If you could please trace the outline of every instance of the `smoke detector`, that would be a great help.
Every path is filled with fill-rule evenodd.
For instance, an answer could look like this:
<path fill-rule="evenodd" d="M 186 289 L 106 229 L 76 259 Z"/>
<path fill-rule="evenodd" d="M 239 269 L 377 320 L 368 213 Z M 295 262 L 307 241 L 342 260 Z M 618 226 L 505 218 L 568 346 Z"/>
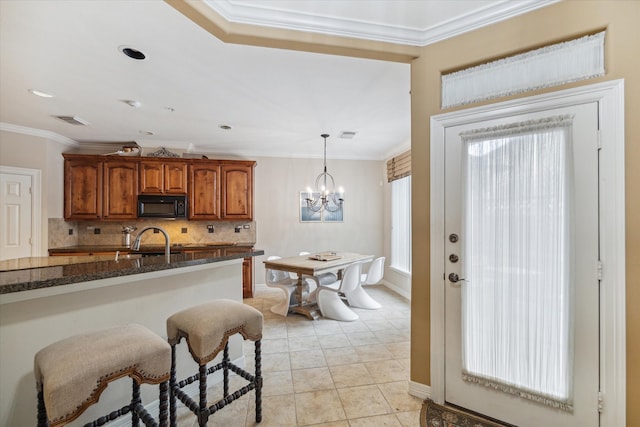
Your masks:
<path fill-rule="evenodd" d="M 88 126 L 89 122 L 83 119 L 76 116 L 56 116 L 57 118 L 66 122 L 73 125 Z"/>

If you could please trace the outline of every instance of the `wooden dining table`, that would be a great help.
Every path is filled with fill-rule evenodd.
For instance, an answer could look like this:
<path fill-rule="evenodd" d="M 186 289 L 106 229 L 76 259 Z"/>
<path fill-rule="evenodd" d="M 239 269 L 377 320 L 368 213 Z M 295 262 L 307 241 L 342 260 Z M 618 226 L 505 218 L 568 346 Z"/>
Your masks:
<path fill-rule="evenodd" d="M 311 276 L 320 277 L 324 274 L 333 272 L 337 273 L 338 280 L 340 279 L 342 270 L 352 263 L 359 262 L 365 262 L 373 260 L 374 256 L 349 252 L 331 251 L 323 251 L 325 252 L 312 253 L 307 255 L 295 256 L 264 261 L 265 268 L 275 270 L 284 271 L 297 274 L 297 284 L 295 295 L 298 302 L 290 307 L 290 311 L 305 315 L 310 319 L 314 320 L 320 317 L 320 313 L 316 303 L 308 300 L 309 293 L 305 292 L 308 287 L 305 276 Z"/>

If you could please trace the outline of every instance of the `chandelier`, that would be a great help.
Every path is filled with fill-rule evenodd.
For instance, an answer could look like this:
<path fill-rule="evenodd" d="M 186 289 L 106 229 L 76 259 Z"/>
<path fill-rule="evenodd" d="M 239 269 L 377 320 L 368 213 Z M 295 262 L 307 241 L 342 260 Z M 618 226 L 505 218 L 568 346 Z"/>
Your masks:
<path fill-rule="evenodd" d="M 344 199 L 343 196 L 344 191 L 341 186 L 336 193 L 335 188 L 335 184 L 333 176 L 327 172 L 326 159 L 326 140 L 330 134 L 322 134 L 321 137 L 324 138 L 324 167 L 323 172 L 318 175 L 315 182 L 315 189 L 307 188 L 307 195 L 306 202 L 307 206 L 311 211 L 316 212 L 323 210 L 330 212 L 336 212 L 341 211 Z"/>

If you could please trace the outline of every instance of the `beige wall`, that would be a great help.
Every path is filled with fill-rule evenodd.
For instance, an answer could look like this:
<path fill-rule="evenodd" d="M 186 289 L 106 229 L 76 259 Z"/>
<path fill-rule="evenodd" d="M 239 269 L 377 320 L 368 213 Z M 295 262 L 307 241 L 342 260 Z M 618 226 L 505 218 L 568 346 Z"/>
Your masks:
<path fill-rule="evenodd" d="M 62 216 L 63 195 L 62 190 L 63 178 L 62 159 L 61 152 L 69 147 L 62 144 L 43 137 L 29 135 L 1 130 L 0 135 L 0 165 L 40 170 L 42 174 L 41 191 L 41 239 L 41 255 L 46 256 L 48 227 L 47 218 L 51 216 Z"/>
<path fill-rule="evenodd" d="M 385 180 L 381 161 L 327 160 L 328 171 L 333 175 L 337 186 L 343 186 L 345 191 L 344 223 L 300 223 L 299 218 L 299 192 L 309 186 L 313 187 L 316 177 L 322 170 L 322 159 L 274 158 L 256 158 L 257 166 L 255 170 L 255 216 L 257 220 L 257 245 L 266 252 L 263 257 L 257 257 L 255 271 L 256 283 L 264 283 L 264 268 L 262 262 L 270 255 L 286 256 L 297 255 L 300 251 L 343 250 L 378 255 L 382 255 L 384 250 L 382 236 L 384 212 L 383 184 Z"/>
<path fill-rule="evenodd" d="M 635 361 L 640 350 L 640 289 L 634 285 L 640 274 L 640 223 L 637 212 L 640 207 L 640 169 L 636 166 L 640 158 L 640 145 L 633 142 L 640 139 L 640 64 L 639 46 L 640 34 L 638 23 L 640 16 L 640 1 L 570 1 L 558 3 L 513 19 L 423 48 L 418 59 L 412 63 L 412 102 L 413 222 L 412 355 L 411 377 L 413 381 L 430 385 L 430 319 L 429 300 L 430 296 L 429 275 L 429 198 L 429 117 L 449 110 L 440 110 L 440 72 L 459 69 L 534 48 L 606 29 L 605 53 L 606 57 L 606 75 L 601 78 L 564 86 L 559 89 L 614 79 L 625 78 L 626 186 L 626 241 L 627 389 L 627 425 L 640 425 L 640 365 Z M 533 91 L 522 96 L 541 93 Z"/>

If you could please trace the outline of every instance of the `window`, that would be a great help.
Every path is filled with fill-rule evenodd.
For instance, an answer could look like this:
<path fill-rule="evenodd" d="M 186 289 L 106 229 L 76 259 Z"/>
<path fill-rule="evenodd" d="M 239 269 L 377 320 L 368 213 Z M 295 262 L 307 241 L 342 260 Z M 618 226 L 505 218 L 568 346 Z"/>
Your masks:
<path fill-rule="evenodd" d="M 391 181 L 391 267 L 407 273 L 411 273 L 411 175 Z"/>

